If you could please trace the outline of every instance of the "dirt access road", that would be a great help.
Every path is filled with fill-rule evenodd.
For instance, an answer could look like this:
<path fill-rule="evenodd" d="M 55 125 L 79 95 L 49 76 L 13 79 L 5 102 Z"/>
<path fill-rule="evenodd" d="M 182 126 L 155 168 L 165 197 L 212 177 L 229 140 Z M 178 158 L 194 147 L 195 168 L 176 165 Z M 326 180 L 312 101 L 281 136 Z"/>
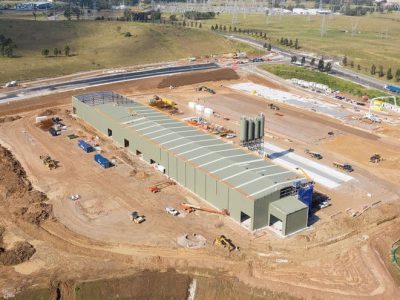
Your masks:
<path fill-rule="evenodd" d="M 117 157 L 118 165 L 114 168 L 104 171 L 76 146 L 76 141 L 67 139 L 65 132 L 61 137 L 54 138 L 34 125 L 34 118 L 44 110 L 23 112 L 20 119 L 0 125 L 0 143 L 10 149 L 25 169 L 34 187 L 47 194 L 57 220 L 50 220 L 38 227 L 17 220 L 3 209 L 0 214 L 7 227 L 9 239 L 27 239 L 35 246 L 36 252 L 30 261 L 14 267 L 0 267 L 3 275 L 0 281 L 0 290 L 18 286 L 29 287 L 36 285 L 43 286 L 50 281 L 73 279 L 96 279 L 101 277 L 101 272 L 121 275 L 143 269 L 162 270 L 173 268 L 180 272 L 213 276 L 230 275 L 251 286 L 281 292 L 290 290 L 291 295 L 309 298 L 332 299 L 394 299 L 399 293 L 398 284 L 391 275 L 392 269 L 387 255 L 391 242 L 399 236 L 399 202 L 383 204 L 353 219 L 343 215 L 334 220 L 323 219 L 310 229 L 292 237 L 281 239 L 268 230 L 251 234 L 229 219 L 205 214 L 191 215 L 175 218 L 162 211 L 166 205 L 176 205 L 184 199 L 201 203 L 199 199 L 177 186 L 171 187 L 155 195 L 148 192 L 145 187 L 164 178 L 138 159 L 113 146 L 109 140 L 101 136 L 100 143 L 107 157 Z M 80 122 L 68 117 L 69 105 L 57 107 L 54 112 L 65 120 L 70 132 L 89 137 L 97 134 Z M 201 234 L 208 239 L 206 248 L 194 250 L 181 248 L 175 242 L 178 235 L 194 232 Z M 219 232 L 227 235 L 242 248 L 242 252 L 228 253 L 212 245 L 212 240 Z M 153 81 L 148 90 L 134 83 L 115 90 L 129 94 L 141 94 L 168 93 L 168 89 L 156 89 Z M 60 161 L 60 168 L 51 171 L 46 169 L 38 157 L 46 152 Z M 147 219 L 145 223 L 136 225 L 129 221 L 128 212 L 134 209 L 144 213 Z M 82 195 L 80 202 L 70 202 L 66 197 L 74 192 Z M 134 168 L 139 175 L 145 173 L 150 176 L 137 177 L 131 175 Z"/>

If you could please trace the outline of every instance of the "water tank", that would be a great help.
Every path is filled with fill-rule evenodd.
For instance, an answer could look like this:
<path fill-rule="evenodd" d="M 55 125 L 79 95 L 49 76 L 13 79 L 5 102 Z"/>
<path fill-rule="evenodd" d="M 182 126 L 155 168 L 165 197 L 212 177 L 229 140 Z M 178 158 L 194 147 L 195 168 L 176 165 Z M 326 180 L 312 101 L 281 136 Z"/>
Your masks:
<path fill-rule="evenodd" d="M 196 103 L 194 102 L 189 102 L 188 104 L 189 108 L 194 110 L 196 106 Z"/>
<path fill-rule="evenodd" d="M 257 117 L 254 119 L 255 125 L 255 132 L 254 137 L 255 139 L 259 139 L 260 137 L 260 131 L 261 119 L 260 121 L 259 117 Z"/>
<path fill-rule="evenodd" d="M 265 122 L 265 116 L 262 112 L 260 115 L 261 122 L 260 131 L 260 138 L 264 138 Z"/>
<path fill-rule="evenodd" d="M 255 123 L 254 119 L 249 119 L 248 136 L 249 141 L 253 141 L 255 138 Z"/>
<path fill-rule="evenodd" d="M 247 142 L 248 140 L 248 133 L 249 121 L 245 118 L 247 117 L 241 117 L 240 122 L 240 142 Z"/>

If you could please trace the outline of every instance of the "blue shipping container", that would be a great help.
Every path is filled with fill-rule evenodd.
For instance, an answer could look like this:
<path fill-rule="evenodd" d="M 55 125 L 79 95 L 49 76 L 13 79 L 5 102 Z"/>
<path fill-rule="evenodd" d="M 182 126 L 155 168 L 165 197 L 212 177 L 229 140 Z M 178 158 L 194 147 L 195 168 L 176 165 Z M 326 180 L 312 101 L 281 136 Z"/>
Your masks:
<path fill-rule="evenodd" d="M 94 156 L 94 160 L 104 168 L 109 168 L 111 166 L 111 162 L 106 158 L 99 154 L 97 154 Z"/>
<path fill-rule="evenodd" d="M 298 199 L 302 202 L 308 206 L 308 222 L 309 224 L 312 217 L 312 208 L 313 188 L 313 184 L 310 183 L 306 185 L 301 187 L 300 188 L 298 191 Z"/>
<path fill-rule="evenodd" d="M 89 144 L 83 140 L 79 140 L 78 143 L 79 147 L 85 151 L 87 153 L 93 152 L 94 150 L 94 148 Z"/>

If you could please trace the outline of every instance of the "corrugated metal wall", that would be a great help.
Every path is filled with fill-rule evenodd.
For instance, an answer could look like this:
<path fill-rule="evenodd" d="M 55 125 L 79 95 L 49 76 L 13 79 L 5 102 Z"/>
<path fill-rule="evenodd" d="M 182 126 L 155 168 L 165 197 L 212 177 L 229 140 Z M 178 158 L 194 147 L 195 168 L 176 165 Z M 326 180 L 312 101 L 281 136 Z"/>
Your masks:
<path fill-rule="evenodd" d="M 153 160 L 166 168 L 166 174 L 214 206 L 220 209 L 228 209 L 232 218 L 240 222 L 241 211 L 251 217 L 251 229 L 256 229 L 267 226 L 269 221 L 268 216 L 268 205 L 271 199 L 279 199 L 279 191 L 275 194 L 254 201 L 237 191 L 228 187 L 226 184 L 219 182 L 214 178 L 200 169 L 196 168 L 188 162 L 176 157 L 174 153 L 162 149 L 155 144 L 138 134 L 132 129 L 125 128 L 111 119 L 106 118 L 102 113 L 87 105 L 78 100 L 73 99 L 73 105 L 77 110 L 77 115 L 106 135 L 109 127 L 113 132 L 112 138 L 120 145 L 124 146 L 124 139 L 129 140 L 129 149 L 134 155 L 138 149 L 143 155 L 143 158 L 148 162 Z M 293 222 L 292 228 L 297 228 L 297 223 Z"/>

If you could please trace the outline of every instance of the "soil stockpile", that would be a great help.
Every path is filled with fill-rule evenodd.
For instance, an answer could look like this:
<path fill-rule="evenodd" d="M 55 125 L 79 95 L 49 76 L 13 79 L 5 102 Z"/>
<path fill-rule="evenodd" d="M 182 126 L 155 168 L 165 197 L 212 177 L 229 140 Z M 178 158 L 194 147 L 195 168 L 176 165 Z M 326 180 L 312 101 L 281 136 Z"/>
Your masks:
<path fill-rule="evenodd" d="M 34 190 L 31 183 L 27 178 L 26 172 L 15 158 L 10 151 L 0 145 L 0 205 L 1 209 L 7 211 L 12 215 L 27 222 L 38 225 L 52 216 L 52 205 L 45 202 L 49 199 L 44 193 Z"/>
<path fill-rule="evenodd" d="M 36 251 L 34 247 L 28 242 L 27 241 L 23 241 L 21 242 L 17 242 L 15 246 L 11 249 L 7 250 L 1 247 L 0 248 L 0 264 L 7 265 L 14 265 L 19 264 L 28 260 L 29 260 Z"/>
<path fill-rule="evenodd" d="M 188 74 L 182 74 L 170 76 L 162 80 L 158 86 L 158 88 L 163 88 L 172 86 L 176 87 L 210 81 L 234 80 L 239 79 L 239 77 L 235 71 L 231 69 L 226 68 L 224 69 L 220 69 L 211 71 L 201 72 L 196 72 Z"/>
<path fill-rule="evenodd" d="M 1 117 L 0 120 L 0 124 L 3 123 L 11 122 L 16 120 L 21 119 L 21 117 L 17 115 L 15 116 Z"/>
<path fill-rule="evenodd" d="M 14 265 L 19 264 L 30 259 L 30 258 L 36 251 L 34 247 L 29 243 L 25 241 L 21 242 L 17 242 L 13 248 L 9 249 L 5 249 L 3 242 L 3 236 L 5 232 L 5 228 L 0 225 L 0 264 L 7 265 Z"/>

